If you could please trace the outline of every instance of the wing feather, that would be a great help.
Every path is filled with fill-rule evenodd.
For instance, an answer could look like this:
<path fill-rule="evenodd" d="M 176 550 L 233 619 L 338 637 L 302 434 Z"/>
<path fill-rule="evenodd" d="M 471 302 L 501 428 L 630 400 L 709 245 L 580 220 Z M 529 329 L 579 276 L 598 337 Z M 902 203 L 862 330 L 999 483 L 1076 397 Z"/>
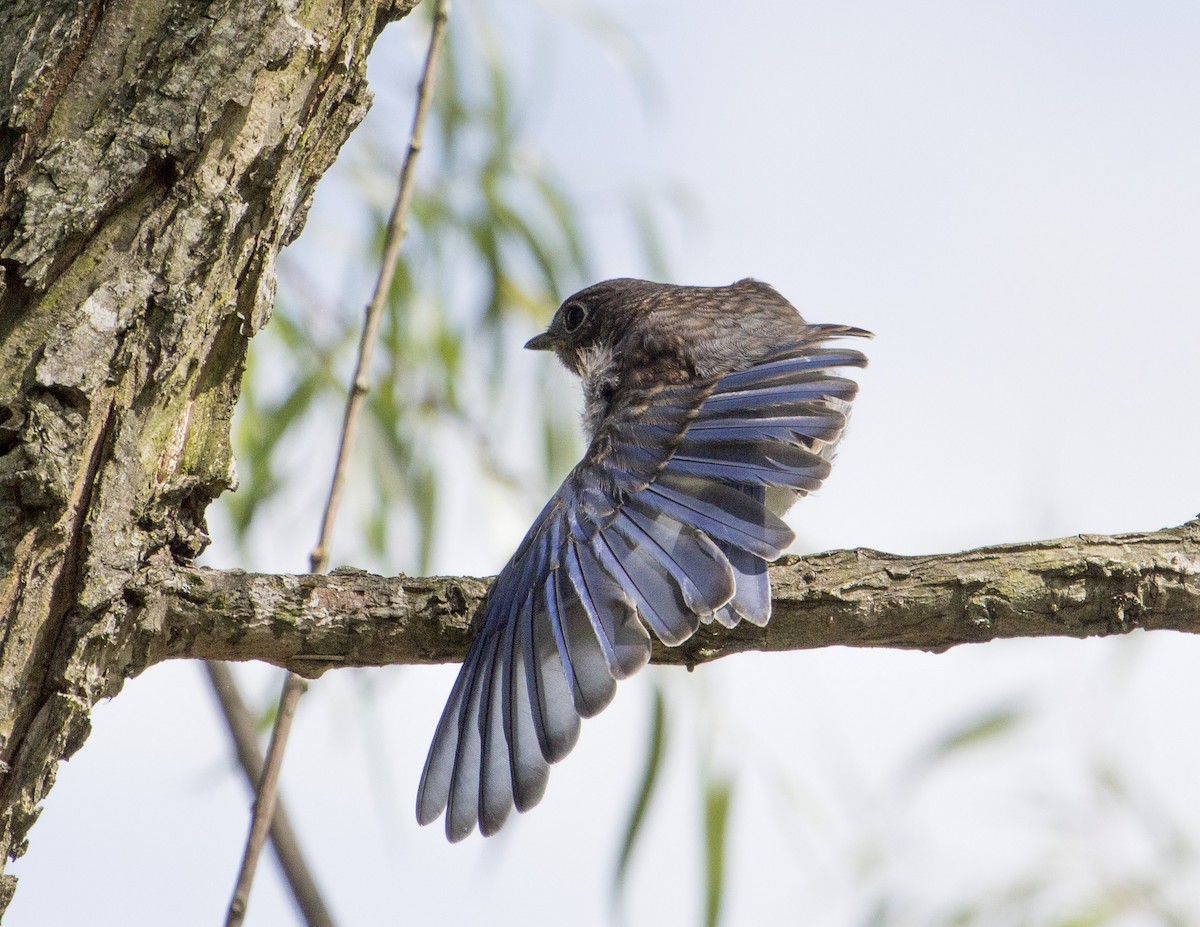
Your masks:
<path fill-rule="evenodd" d="M 828 474 L 830 453 L 844 430 L 856 383 L 831 371 L 866 364 L 860 351 L 825 345 L 829 338 L 866 333 L 840 326 L 810 326 L 805 338 L 725 376 L 687 385 L 627 391 L 602 422 L 585 457 L 550 500 L 490 590 L 479 617 L 480 625 L 438 724 L 418 789 L 417 818 L 426 825 L 445 811 L 447 836 L 459 841 L 477 826 L 487 836 L 500 829 L 514 807 L 525 812 L 543 797 L 551 765 L 564 757 L 576 743 L 582 718 L 594 715 L 612 700 L 617 683 L 649 660 L 652 633 L 669 646 L 684 642 L 702 622 L 767 624 L 771 604 L 766 565 L 793 543 L 793 533 L 768 504 L 767 490 L 792 498 L 816 489 Z"/>

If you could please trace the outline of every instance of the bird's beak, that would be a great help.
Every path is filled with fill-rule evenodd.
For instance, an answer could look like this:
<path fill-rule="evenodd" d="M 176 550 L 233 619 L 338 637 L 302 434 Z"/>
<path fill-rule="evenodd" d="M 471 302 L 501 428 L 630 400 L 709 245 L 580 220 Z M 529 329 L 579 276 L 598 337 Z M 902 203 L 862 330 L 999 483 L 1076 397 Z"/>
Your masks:
<path fill-rule="evenodd" d="M 548 332 L 544 332 L 529 340 L 524 346 L 525 349 L 534 350 L 550 350 L 554 348 L 554 340 Z"/>

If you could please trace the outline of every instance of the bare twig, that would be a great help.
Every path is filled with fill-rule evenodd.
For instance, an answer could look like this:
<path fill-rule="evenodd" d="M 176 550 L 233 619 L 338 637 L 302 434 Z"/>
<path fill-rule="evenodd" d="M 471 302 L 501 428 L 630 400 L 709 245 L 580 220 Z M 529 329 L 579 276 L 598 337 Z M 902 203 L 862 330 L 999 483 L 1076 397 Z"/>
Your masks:
<path fill-rule="evenodd" d="M 317 886 L 300 848 L 282 800 L 278 798 L 271 823 L 270 838 L 300 913 L 307 927 L 333 927 L 334 922 Z M 251 789 L 256 789 L 261 778 L 263 767 L 254 719 L 239 694 L 234 677 L 228 665 L 219 661 L 205 661 L 205 667 L 230 732 L 235 742 L 237 756 Z"/>
<path fill-rule="evenodd" d="M 275 808 L 278 779 L 282 765 L 283 749 L 277 749 L 277 744 L 287 738 L 299 699 L 307 687 L 305 680 L 293 673 L 289 673 L 283 688 L 277 715 L 259 784 L 246 850 L 226 919 L 226 927 L 240 927 L 243 921 L 260 850 L 266 839 Z"/>
<path fill-rule="evenodd" d="M 337 512 L 340 504 L 349 454 L 355 438 L 364 398 L 369 388 L 369 368 L 387 298 L 394 276 L 401 244 L 407 232 L 407 215 L 412 196 L 415 163 L 422 147 L 425 121 L 432 97 L 433 79 L 447 17 L 447 0 L 437 0 L 434 10 L 431 36 L 425 64 L 418 90 L 418 98 L 408 150 L 401 170 L 398 192 L 389 219 L 379 273 L 372 298 L 367 308 L 354 376 L 347 400 L 338 455 L 317 544 L 310 554 L 310 570 L 315 573 L 324 572 L 328 565 L 328 549 Z"/>
<path fill-rule="evenodd" d="M 447 19 L 448 0 L 436 0 L 428 50 L 417 94 L 417 101 L 408 150 L 401 170 L 397 195 L 388 223 L 380 269 L 371 301 L 368 305 L 351 387 L 348 393 L 336 462 L 317 543 L 310 555 L 310 572 L 321 573 L 327 569 L 333 527 L 340 504 L 350 452 L 356 437 L 364 399 L 369 387 L 370 365 L 384 309 L 394 276 L 401 244 L 407 231 L 407 215 L 412 196 L 415 163 L 422 146 L 424 126 L 432 97 L 433 79 Z M 274 806 L 278 771 L 286 745 L 290 718 L 285 720 L 283 706 L 290 703 L 292 709 L 306 685 L 300 676 L 290 671 L 284 684 L 280 711 L 266 757 L 266 772 L 261 778 L 237 890 L 231 903 L 227 925 L 239 924 L 243 915 L 257 860 Z"/>

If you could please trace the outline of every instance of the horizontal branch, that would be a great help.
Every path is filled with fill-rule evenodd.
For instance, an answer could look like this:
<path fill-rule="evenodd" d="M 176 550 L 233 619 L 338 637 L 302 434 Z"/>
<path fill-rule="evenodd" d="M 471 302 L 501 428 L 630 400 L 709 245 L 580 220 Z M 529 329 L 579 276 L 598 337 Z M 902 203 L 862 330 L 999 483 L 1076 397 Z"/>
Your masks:
<path fill-rule="evenodd" d="M 996 546 L 951 555 L 900 556 L 864 549 L 785 558 L 770 567 L 775 612 L 767 628 L 705 626 L 680 648 L 655 647 L 654 662 L 694 665 L 737 652 L 797 650 L 835 645 L 888 647 L 941 651 L 958 644 L 1004 638 L 1047 636 L 1085 637 L 1119 634 L 1140 628 L 1200 632 L 1200 518 L 1174 529 L 1110 537 L 1085 535 L 1052 541 Z M 149 576 L 132 597 L 142 612 L 141 666 L 172 658 L 266 661 L 312 677 L 333 666 L 371 666 L 462 661 L 470 639 L 470 619 L 485 594 L 488 580 L 457 577 L 381 577 L 345 568 L 326 575 L 272 575 L 193 568 Z"/>

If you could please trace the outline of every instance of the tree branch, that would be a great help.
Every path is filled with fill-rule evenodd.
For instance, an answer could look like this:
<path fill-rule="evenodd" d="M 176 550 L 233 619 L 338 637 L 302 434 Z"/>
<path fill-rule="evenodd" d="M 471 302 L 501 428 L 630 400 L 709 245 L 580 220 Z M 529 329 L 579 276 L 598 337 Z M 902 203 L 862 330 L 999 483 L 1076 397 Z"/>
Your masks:
<path fill-rule="evenodd" d="M 742 651 L 784 651 L 837 645 L 890 647 L 942 651 L 954 645 L 1003 638 L 1047 636 L 1086 637 L 1125 633 L 1138 628 L 1200 632 L 1200 522 L 1199 518 L 1177 528 L 1109 537 L 1085 535 L 1044 542 L 1005 545 L 946 555 L 900 556 L 864 549 L 785 558 L 771 567 L 775 614 L 766 629 L 744 624 L 732 630 L 707 625 L 680 648 L 655 647 L 653 662 L 694 665 Z M 488 580 L 461 577 L 385 578 L 346 568 L 326 575 L 270 575 L 191 568 L 147 576 L 139 596 L 144 629 L 139 664 L 186 657 L 228 660 L 263 660 L 311 677 L 333 666 L 370 666 L 462 661 L 470 639 L 470 619 L 486 591 Z"/>

